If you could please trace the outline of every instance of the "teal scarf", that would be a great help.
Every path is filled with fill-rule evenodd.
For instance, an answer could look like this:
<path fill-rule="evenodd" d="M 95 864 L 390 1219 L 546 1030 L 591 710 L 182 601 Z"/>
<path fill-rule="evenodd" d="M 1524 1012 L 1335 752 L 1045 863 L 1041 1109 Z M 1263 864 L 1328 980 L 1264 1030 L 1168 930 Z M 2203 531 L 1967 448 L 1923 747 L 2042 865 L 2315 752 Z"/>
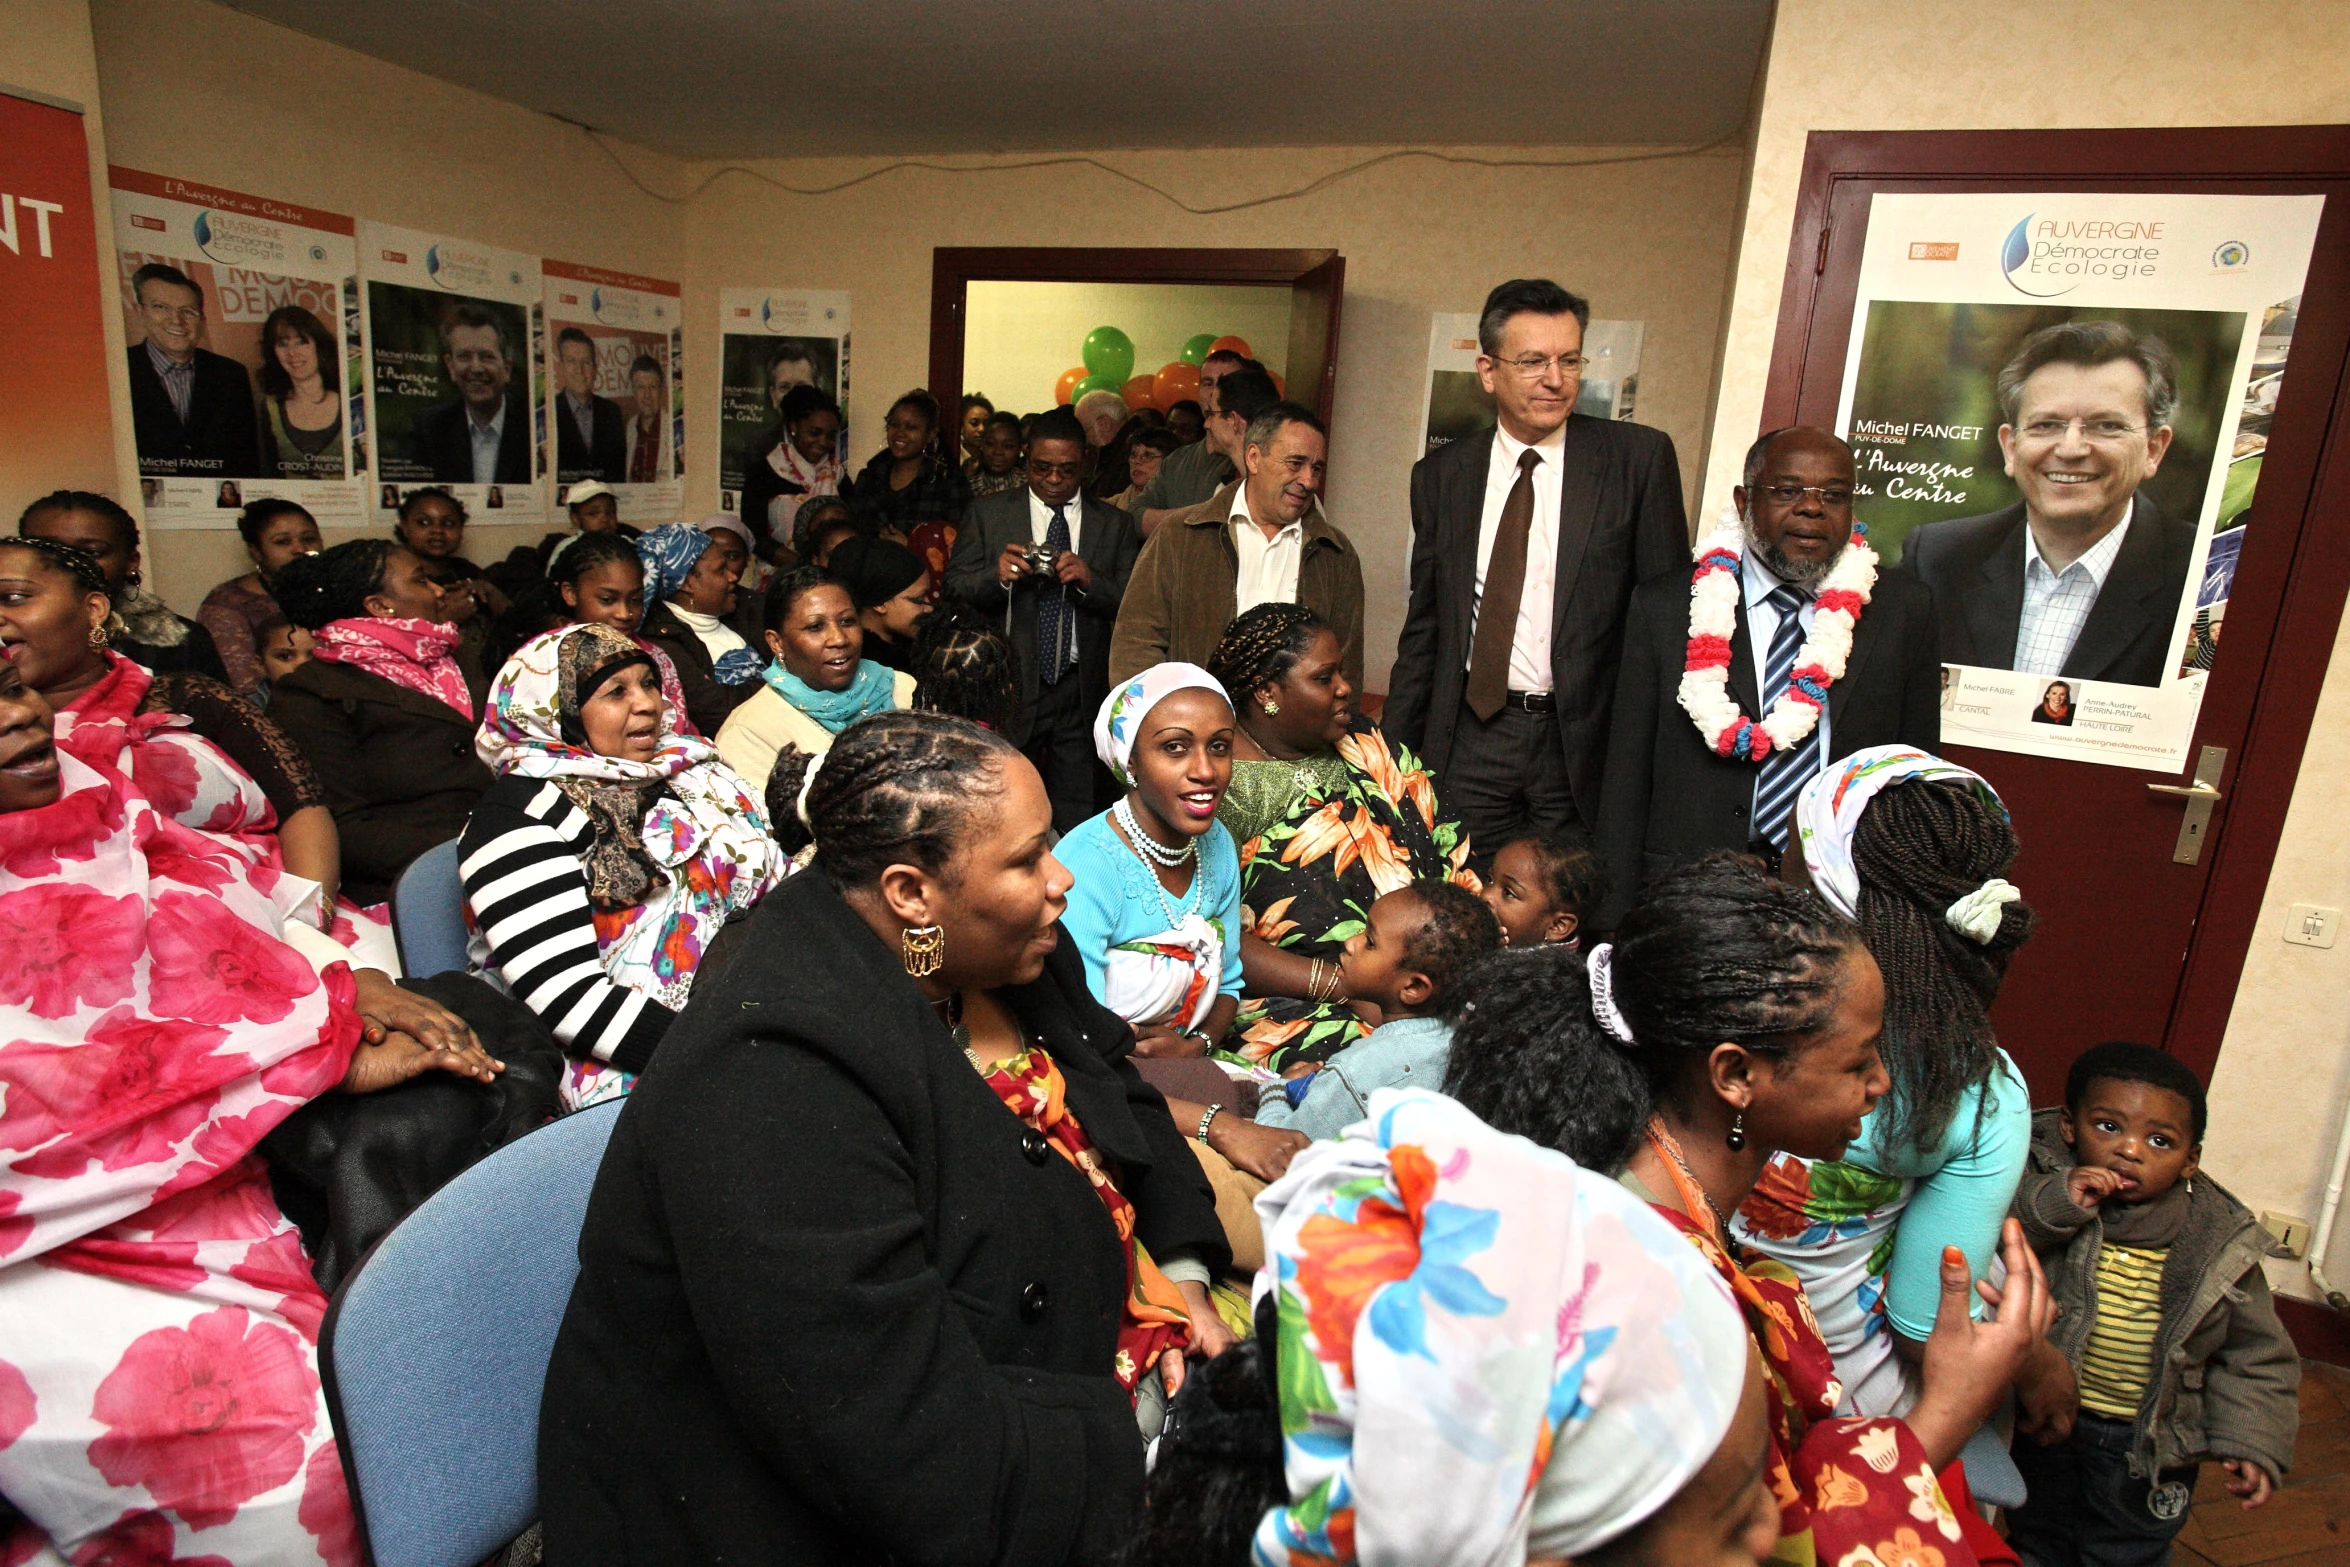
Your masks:
<path fill-rule="evenodd" d="M 771 661 L 762 673 L 763 681 L 790 705 L 835 735 L 858 720 L 889 709 L 893 706 L 894 678 L 891 668 L 871 660 L 861 660 L 850 686 L 838 692 L 818 691 L 791 673 L 778 659 Z"/>

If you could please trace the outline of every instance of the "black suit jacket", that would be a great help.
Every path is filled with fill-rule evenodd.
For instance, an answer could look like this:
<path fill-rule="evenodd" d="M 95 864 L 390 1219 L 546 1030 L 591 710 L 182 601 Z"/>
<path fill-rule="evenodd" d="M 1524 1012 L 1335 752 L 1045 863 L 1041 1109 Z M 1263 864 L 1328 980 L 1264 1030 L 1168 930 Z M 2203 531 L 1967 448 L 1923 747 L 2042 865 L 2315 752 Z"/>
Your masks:
<path fill-rule="evenodd" d="M 429 468 L 434 482 L 468 484 L 475 482 L 468 418 L 462 399 L 431 406 L 416 416 L 411 433 L 411 459 Z M 533 423 L 530 411 L 521 398 L 509 394 L 494 482 L 505 484 L 529 483 L 533 478 Z"/>
<path fill-rule="evenodd" d="M 2011 670 L 2024 594 L 2024 505 L 2021 501 L 2001 511 L 1925 524 L 1907 536 L 1899 569 L 1933 589 L 1943 662 Z M 2165 518 L 2142 493 L 2137 496 L 2129 527 L 2096 601 L 2060 673 L 2063 677 L 2150 686 L 2160 684 L 2172 660 L 2173 636 L 2194 549 L 2195 524 Z"/>
<path fill-rule="evenodd" d="M 1631 600 L 1596 835 L 1611 886 L 1601 926 L 1608 929 L 1635 903 L 1648 876 L 1717 848 L 1743 850 L 1759 835 L 1750 817 L 1758 765 L 1714 754 L 1677 700 L 1688 635 L 1690 568 L 1678 567 L 1642 583 Z M 1931 752 L 1939 747 L 1939 661 L 1936 655 L 1932 595 L 1920 582 L 1881 570 L 1873 599 L 1860 616 L 1844 676 L 1829 688 L 1829 761 L 1878 744 L 1903 743 Z M 1741 600 L 1733 642 L 1730 689 L 1746 714 L 1760 716 L 1758 666 Z"/>
<path fill-rule="evenodd" d="M 247 370 L 235 360 L 199 348 L 195 355 L 189 417 L 183 424 L 142 340 L 128 349 L 128 370 L 140 471 L 145 474 L 238 478 L 262 476 L 256 409 Z"/>
<path fill-rule="evenodd" d="M 1569 419 L 1562 456 L 1551 654 L 1558 723 L 1568 779 L 1581 813 L 1588 819 L 1600 794 L 1626 606 L 1637 583 L 1690 560 L 1690 541 L 1677 462 L 1669 436 L 1648 427 L 1575 415 Z M 1442 781 L 1461 711 L 1474 621 L 1481 516 L 1495 432 L 1488 431 L 1449 444 L 1415 464 L 1411 478 L 1412 543 L 1408 607 L 1381 721 L 1382 731 L 1420 754 Z"/>
<path fill-rule="evenodd" d="M 552 415 L 557 431 L 557 481 L 563 485 L 592 479 L 613 485 L 626 482 L 627 451 L 625 434 L 626 416 L 616 401 L 591 393 L 593 443 L 583 443 L 567 399 L 559 390 L 553 400 Z"/>
<path fill-rule="evenodd" d="M 1076 1563 L 1114 1560 L 1140 1499 L 1143 1453 L 1129 1399 L 1111 1375 L 1127 1273 L 1117 1233 L 1085 1177 L 1014 1117 L 978 1077 L 888 948 L 847 905 L 818 866 L 768 895 L 732 964 L 701 982 L 620 1114 L 591 1195 L 575 1284 L 547 1374 L 538 1447 L 549 1560 L 577 1567 L 703 1563 Z M 1114 1170 L 1153 1256 L 1189 1251 L 1216 1270 L 1228 1259 L 1207 1183 L 1161 1099 L 1133 1070 L 1130 1029 L 1089 995 L 1080 958 L 1064 935 L 1036 982 L 1000 993 L 1064 1075 L 1068 1107 Z"/>
<path fill-rule="evenodd" d="M 1025 486 L 973 501 L 958 530 L 944 582 L 945 594 L 1000 619 L 1009 613 L 1009 636 L 1020 658 L 1022 708 L 1004 733 L 1016 745 L 1026 744 L 1040 682 L 1036 627 L 1040 579 L 1025 576 L 1009 591 L 997 580 L 996 563 L 1007 543 L 1031 541 L 1030 490 Z M 1081 497 L 1082 519 L 1076 535 L 1077 552 L 1093 573 L 1090 588 L 1070 590 L 1070 603 L 1075 612 L 1080 693 L 1085 713 L 1094 713 L 1108 692 L 1109 649 L 1118 610 L 1142 543 L 1130 514 L 1091 497 Z"/>

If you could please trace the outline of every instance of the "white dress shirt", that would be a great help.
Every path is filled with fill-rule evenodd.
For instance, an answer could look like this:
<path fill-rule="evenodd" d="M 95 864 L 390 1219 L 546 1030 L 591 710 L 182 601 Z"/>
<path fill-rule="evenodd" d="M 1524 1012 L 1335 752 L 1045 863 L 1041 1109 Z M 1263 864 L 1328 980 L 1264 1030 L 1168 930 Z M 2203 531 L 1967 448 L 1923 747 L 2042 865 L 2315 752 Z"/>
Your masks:
<path fill-rule="evenodd" d="M 1511 691 L 1546 692 L 1553 690 L 1551 643 L 1561 490 L 1560 469 L 1565 433 L 1564 425 L 1533 447 L 1542 457 L 1533 474 L 1533 511 L 1528 534 L 1526 563 L 1509 666 L 1508 687 Z M 1497 426 L 1488 468 L 1480 525 L 1476 571 L 1477 608 L 1481 611 L 1488 566 L 1506 501 L 1517 480 L 1520 457 L 1529 447 Z M 1473 655 L 1476 628 L 1473 615 L 1468 642 Z"/>
<path fill-rule="evenodd" d="M 1770 693 L 1763 688 L 1767 679 L 1770 649 L 1779 629 L 1779 611 L 1768 602 L 1768 595 L 1783 582 L 1761 563 L 1749 542 L 1742 555 L 1741 580 L 1743 602 L 1755 668 L 1758 691 L 1765 704 L 1764 711 L 1749 715 L 1759 723 L 1769 712 Z M 1820 711 L 1817 729 L 1819 748 L 1817 754 L 1824 769 L 1831 752 L 1831 716 L 1825 704 Z M 1812 590 L 1815 597 L 1807 600 L 1797 615 L 1799 624 L 1807 636 L 1815 620 L 1817 583 Z"/>
<path fill-rule="evenodd" d="M 1031 487 L 1027 492 L 1030 503 L 1032 545 L 1042 546 L 1046 541 L 1055 508 L 1045 503 Z M 1083 497 L 1081 493 L 1065 503 L 1063 511 L 1069 536 L 1069 550 L 1081 554 Z"/>
<path fill-rule="evenodd" d="M 2060 675 L 2096 602 L 2133 519 L 2127 515 L 2113 530 L 2059 573 L 2042 557 L 2028 519 L 2023 527 L 2024 589 L 2012 666 L 2014 670 L 2052 676 Z"/>
<path fill-rule="evenodd" d="M 474 419 L 470 405 L 464 410 L 472 451 L 473 483 L 486 485 L 498 482 L 498 465 L 502 442 L 502 433 L 509 406 L 501 399 L 496 416 L 486 425 Z"/>
<path fill-rule="evenodd" d="M 1302 520 L 1279 527 L 1269 539 L 1253 518 L 1244 484 L 1235 490 L 1229 522 L 1237 558 L 1236 615 L 1266 602 L 1296 602 L 1302 542 Z"/>

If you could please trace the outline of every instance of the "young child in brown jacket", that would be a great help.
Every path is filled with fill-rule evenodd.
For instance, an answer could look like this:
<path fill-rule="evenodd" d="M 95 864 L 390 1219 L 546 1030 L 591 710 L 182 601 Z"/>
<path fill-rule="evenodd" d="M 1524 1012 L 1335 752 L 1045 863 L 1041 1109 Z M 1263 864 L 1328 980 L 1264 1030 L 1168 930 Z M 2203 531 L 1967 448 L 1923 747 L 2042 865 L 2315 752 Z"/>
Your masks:
<path fill-rule="evenodd" d="M 2030 1490 L 2026 1504 L 2009 1515 L 2010 1537 L 2028 1567 L 2161 1567 L 2185 1519 L 2200 1463 L 2221 1462 L 2246 1509 L 2263 1505 L 2290 1464 L 2297 1431 L 2298 1358 L 2276 1315 L 2260 1264 L 2271 1242 L 2247 1209 L 2197 1168 L 2206 1116 L 2204 1088 L 2178 1059 L 2144 1045 L 2108 1042 L 2085 1052 L 2070 1070 L 2064 1110 L 2036 1116 L 2030 1162 L 2013 1208 L 2046 1265 L 2061 1311 L 2049 1334 L 2079 1377 L 2079 1415 L 2070 1433 L 2045 1446 L 2019 1435 L 2012 1452 Z"/>

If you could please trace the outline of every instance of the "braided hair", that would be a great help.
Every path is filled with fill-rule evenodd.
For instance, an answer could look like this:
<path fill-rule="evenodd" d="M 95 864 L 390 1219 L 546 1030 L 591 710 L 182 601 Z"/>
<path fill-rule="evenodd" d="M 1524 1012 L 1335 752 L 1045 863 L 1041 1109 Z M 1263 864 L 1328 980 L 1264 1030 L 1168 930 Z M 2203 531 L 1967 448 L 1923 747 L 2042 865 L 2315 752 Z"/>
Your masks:
<path fill-rule="evenodd" d="M 385 571 L 392 554 L 404 547 L 389 539 L 369 538 L 344 542 L 318 554 L 301 556 L 289 562 L 273 581 L 272 590 L 282 612 L 291 623 L 315 632 L 334 620 L 367 616 L 366 598 L 382 590 Z"/>
<path fill-rule="evenodd" d="M 98 493 L 69 489 L 60 489 L 33 501 L 20 514 L 18 529 L 20 535 L 26 534 L 32 520 L 41 514 L 83 512 L 104 518 L 117 535 L 117 540 L 127 552 L 139 548 L 140 535 L 137 523 L 127 509 L 110 497 Z"/>
<path fill-rule="evenodd" d="M 1454 1018 L 1465 998 L 1461 981 L 1475 962 L 1501 948 L 1501 932 L 1495 916 L 1482 898 L 1446 880 L 1431 877 L 1414 880 L 1405 891 L 1421 905 L 1425 920 L 1403 942 L 1402 963 L 1428 976 L 1432 990 L 1424 1009 L 1435 1016 Z"/>
<path fill-rule="evenodd" d="M 1905 1136 L 1922 1152 L 1939 1143 L 1963 1094 L 1996 1071 L 1999 1045 L 1987 1011 L 1998 994 L 2010 961 L 2033 927 L 2036 914 L 2021 900 L 2003 905 L 1998 928 L 1988 943 L 1978 943 L 1949 924 L 1944 912 L 1956 901 L 2009 870 L 2021 847 L 2006 814 L 1965 781 L 1917 781 L 1886 790 L 1870 802 L 1853 833 L 1852 856 L 1860 884 L 1856 921 L 1887 982 L 1881 1051 L 1896 1088 L 1885 1100 L 1884 1146 L 1896 1147 Z"/>
<path fill-rule="evenodd" d="M 68 575 L 78 591 L 84 594 L 106 595 L 109 591 L 103 570 L 95 556 L 77 546 L 35 535 L 24 535 L 0 542 L 0 547 L 22 549 L 40 556 L 50 568 Z"/>
<path fill-rule="evenodd" d="M 586 575 L 603 567 L 623 562 L 642 571 L 642 564 L 633 540 L 615 532 L 578 534 L 551 560 L 547 569 L 547 580 L 554 585 L 569 584 L 575 589 Z"/>
<path fill-rule="evenodd" d="M 1843 960 L 1860 944 L 1859 933 L 1813 893 L 1779 883 L 1748 857 L 1719 852 L 1664 873 L 1618 927 L 1613 954 L 1613 997 L 1637 1044 L 1627 1047 L 1603 1031 L 1593 1017 L 1586 959 L 1560 946 L 1505 950 L 1478 966 L 1467 983 L 1443 1090 L 1492 1125 L 1558 1149 L 1591 1169 L 1622 1169 L 1656 1106 L 1686 1107 L 1687 1073 L 1720 1043 L 1735 1043 L 1756 1056 L 1784 1060 L 1831 1019 L 1841 989 Z"/>
<path fill-rule="evenodd" d="M 988 622 L 960 604 L 948 603 L 926 616 L 917 631 L 911 663 L 917 679 L 912 698 L 913 710 L 969 719 L 991 729 L 1001 730 L 1019 706 L 1019 672 L 1016 653 L 1009 641 Z"/>
<path fill-rule="evenodd" d="M 1209 673 L 1220 682 L 1238 705 L 1259 688 L 1284 678 L 1312 644 L 1316 635 L 1327 629 L 1325 621 L 1301 603 L 1268 601 L 1242 613 L 1227 626 L 1208 662 Z"/>
<path fill-rule="evenodd" d="M 845 728 L 821 757 L 788 747 L 779 755 L 765 789 L 777 841 L 794 855 L 813 838 L 820 863 L 836 889 L 871 886 L 891 863 L 910 863 L 935 874 L 944 870 L 967 839 L 972 820 L 1002 792 L 1001 766 L 1019 753 L 1003 738 L 973 723 L 937 714 L 893 711 L 874 715 Z M 810 768 L 820 764 L 814 784 L 807 786 L 805 822 L 800 816 L 800 794 Z"/>

